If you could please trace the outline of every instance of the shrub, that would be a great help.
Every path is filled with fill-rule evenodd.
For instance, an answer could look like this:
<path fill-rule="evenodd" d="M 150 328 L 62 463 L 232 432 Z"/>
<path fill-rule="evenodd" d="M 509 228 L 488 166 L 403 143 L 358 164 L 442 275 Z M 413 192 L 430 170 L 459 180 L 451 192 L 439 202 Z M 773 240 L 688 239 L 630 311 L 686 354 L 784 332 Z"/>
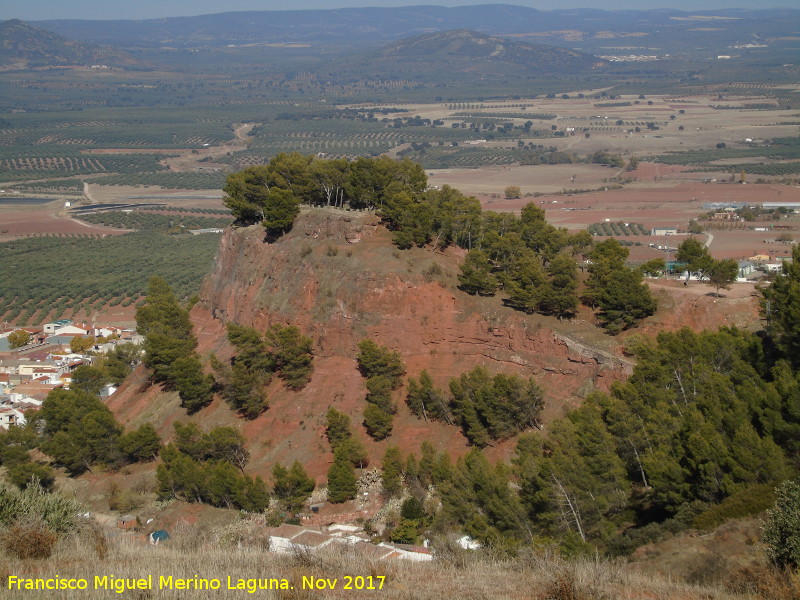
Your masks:
<path fill-rule="evenodd" d="M 783 483 L 776 491 L 777 498 L 774 509 L 769 512 L 769 518 L 764 528 L 763 539 L 767 546 L 767 554 L 771 561 L 781 567 L 800 567 L 800 479 L 794 479 Z"/>
<path fill-rule="evenodd" d="M 52 468 L 46 465 L 29 462 L 24 462 L 13 465 L 9 470 L 8 476 L 11 482 L 21 489 L 25 489 L 34 482 L 38 482 L 41 487 L 48 491 L 52 490 L 55 480 L 55 474 Z"/>
<path fill-rule="evenodd" d="M 36 481 L 28 486 L 25 490 L 18 490 L 0 487 L 0 525 L 6 525 L 17 522 L 25 516 L 34 516 L 41 519 L 49 528 L 57 533 L 64 533 L 73 529 L 78 514 L 85 509 L 75 500 L 66 498 L 56 493 L 46 493 Z"/>
<path fill-rule="evenodd" d="M 39 517 L 30 517 L 8 528 L 1 536 L 2 545 L 8 553 L 21 559 L 45 559 L 50 557 L 54 546 L 58 538 L 57 534 L 51 529 Z"/>
<path fill-rule="evenodd" d="M 763 512 L 772 506 L 775 501 L 775 495 L 774 486 L 764 484 L 752 486 L 734 494 L 718 504 L 713 506 L 696 517 L 693 524 L 695 528 L 705 530 L 712 529 L 729 519 L 740 518 Z"/>
<path fill-rule="evenodd" d="M 437 263 L 433 263 L 422 272 L 423 277 L 426 282 L 430 282 L 436 279 L 443 277 L 445 274 L 444 269 Z"/>
<path fill-rule="evenodd" d="M 768 564 L 754 564 L 740 567 L 730 574 L 725 583 L 725 588 L 728 592 L 751 596 L 760 600 L 796 600 L 800 591 L 788 572 Z"/>

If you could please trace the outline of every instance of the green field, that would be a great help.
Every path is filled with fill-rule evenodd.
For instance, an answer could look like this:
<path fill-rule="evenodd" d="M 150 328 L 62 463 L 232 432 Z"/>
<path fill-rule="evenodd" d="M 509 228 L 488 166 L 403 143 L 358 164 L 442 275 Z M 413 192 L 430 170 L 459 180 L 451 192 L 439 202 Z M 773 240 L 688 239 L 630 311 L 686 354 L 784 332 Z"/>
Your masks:
<path fill-rule="evenodd" d="M 18 274 L 0 278 L 0 320 L 19 324 L 39 324 L 45 318 L 53 319 L 70 316 L 82 308 L 98 310 L 107 305 L 129 305 L 144 296 L 149 278 L 156 275 L 166 279 L 179 297 L 186 298 L 198 292 L 201 280 L 210 269 L 219 243 L 220 234 L 170 236 L 153 231 L 143 231 L 124 235 L 101 238 L 77 237 L 45 237 L 27 238 L 0 244 L 5 273 Z"/>
<path fill-rule="evenodd" d="M 80 215 L 80 220 L 90 223 L 104 225 L 112 227 L 136 230 L 151 230 L 177 232 L 182 230 L 214 228 L 224 228 L 231 224 L 232 220 L 231 216 L 223 217 L 206 217 L 191 215 L 183 215 L 171 212 L 166 214 L 138 211 L 131 212 L 113 211 L 100 212 Z"/>

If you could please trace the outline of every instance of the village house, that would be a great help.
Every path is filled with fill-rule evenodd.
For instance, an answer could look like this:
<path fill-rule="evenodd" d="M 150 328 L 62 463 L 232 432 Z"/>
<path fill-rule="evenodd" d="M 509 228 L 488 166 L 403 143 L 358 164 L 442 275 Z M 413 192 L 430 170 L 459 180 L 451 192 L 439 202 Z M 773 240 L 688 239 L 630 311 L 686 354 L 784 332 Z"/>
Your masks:
<path fill-rule="evenodd" d="M 24 425 L 26 421 L 23 412 L 17 408 L 6 406 L 0 406 L 0 429 L 8 430 L 11 425 Z"/>

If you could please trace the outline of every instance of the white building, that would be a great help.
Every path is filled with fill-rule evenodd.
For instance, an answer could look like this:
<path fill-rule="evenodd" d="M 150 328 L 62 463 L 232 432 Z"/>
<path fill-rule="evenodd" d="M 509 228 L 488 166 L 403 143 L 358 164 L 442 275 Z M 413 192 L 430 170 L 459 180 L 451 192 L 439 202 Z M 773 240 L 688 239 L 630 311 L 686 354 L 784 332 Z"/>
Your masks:
<path fill-rule="evenodd" d="M 12 425 L 24 425 L 26 422 L 24 415 L 21 411 L 15 408 L 7 407 L 0 407 L 0 428 L 7 430 Z"/>

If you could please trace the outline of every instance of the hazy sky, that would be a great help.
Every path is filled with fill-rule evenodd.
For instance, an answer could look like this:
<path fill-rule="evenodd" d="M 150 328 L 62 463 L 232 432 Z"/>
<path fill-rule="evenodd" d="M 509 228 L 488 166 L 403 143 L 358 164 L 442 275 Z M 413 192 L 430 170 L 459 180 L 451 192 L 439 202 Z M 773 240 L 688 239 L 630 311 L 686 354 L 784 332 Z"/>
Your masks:
<path fill-rule="evenodd" d="M 227 0 L 223 2 L 214 0 L 0 0 L 0 20 L 14 18 L 28 20 L 69 19 L 146 19 L 173 16 L 186 16 L 216 13 L 228 11 L 332 8 L 364 6 L 380 6 L 385 7 L 422 5 L 461 6 L 471 4 L 502 3 L 483 0 L 354 0 L 295 0 L 291 2 L 276 0 Z M 762 8 L 778 6 L 800 8 L 800 0 L 677 0 L 563 0 L 555 3 L 550 0 L 512 0 L 504 3 L 543 9 L 587 7 L 612 10 L 628 9 L 672 8 L 684 10 L 715 9 L 724 7 L 747 8 Z"/>

